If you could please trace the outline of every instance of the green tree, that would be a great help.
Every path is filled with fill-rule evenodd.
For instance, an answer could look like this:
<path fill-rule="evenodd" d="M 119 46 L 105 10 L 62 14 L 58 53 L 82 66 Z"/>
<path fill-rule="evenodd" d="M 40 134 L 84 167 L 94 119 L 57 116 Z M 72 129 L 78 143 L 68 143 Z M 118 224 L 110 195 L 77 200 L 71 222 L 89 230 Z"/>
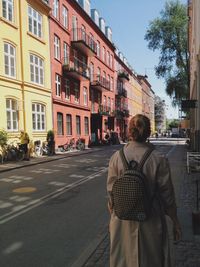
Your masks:
<path fill-rule="evenodd" d="M 164 78 L 166 83 L 166 93 L 170 96 L 172 100 L 172 104 L 175 106 L 180 104 L 180 100 L 188 98 L 189 92 L 189 62 L 188 43 L 187 39 L 188 31 L 188 25 L 187 6 L 179 2 L 179 0 L 174 1 L 169 1 L 165 3 L 165 7 L 160 13 L 160 17 L 156 18 L 150 22 L 144 39 L 148 41 L 148 48 L 154 51 L 156 50 L 160 51 L 159 63 L 155 67 L 155 71 L 158 78 Z"/>

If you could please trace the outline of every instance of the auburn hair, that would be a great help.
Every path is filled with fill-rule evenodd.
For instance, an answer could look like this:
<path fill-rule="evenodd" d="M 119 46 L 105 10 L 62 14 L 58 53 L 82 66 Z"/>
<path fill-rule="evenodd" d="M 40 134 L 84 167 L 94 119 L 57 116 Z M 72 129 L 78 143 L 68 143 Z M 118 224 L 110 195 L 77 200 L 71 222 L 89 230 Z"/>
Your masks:
<path fill-rule="evenodd" d="M 131 118 L 131 119 L 129 123 L 129 138 L 132 140 L 139 142 L 145 142 L 148 137 L 150 136 L 151 130 L 150 125 L 150 121 L 148 117 L 144 115 L 140 114 L 138 114 Z"/>

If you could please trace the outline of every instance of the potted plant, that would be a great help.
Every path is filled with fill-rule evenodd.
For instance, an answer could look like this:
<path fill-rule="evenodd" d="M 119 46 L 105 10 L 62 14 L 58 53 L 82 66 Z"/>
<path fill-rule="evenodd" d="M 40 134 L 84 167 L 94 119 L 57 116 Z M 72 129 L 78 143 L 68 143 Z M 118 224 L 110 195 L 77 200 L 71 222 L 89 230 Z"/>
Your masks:
<path fill-rule="evenodd" d="M 54 155 L 55 153 L 55 137 L 54 132 L 53 130 L 49 130 L 47 133 L 47 137 L 46 139 L 48 144 L 49 150 L 49 155 Z"/>
<path fill-rule="evenodd" d="M 6 151 L 6 147 L 8 139 L 8 135 L 6 131 L 4 130 L 0 130 L 0 144 L 1 156 L 1 160 L 2 164 L 5 156 Z"/>

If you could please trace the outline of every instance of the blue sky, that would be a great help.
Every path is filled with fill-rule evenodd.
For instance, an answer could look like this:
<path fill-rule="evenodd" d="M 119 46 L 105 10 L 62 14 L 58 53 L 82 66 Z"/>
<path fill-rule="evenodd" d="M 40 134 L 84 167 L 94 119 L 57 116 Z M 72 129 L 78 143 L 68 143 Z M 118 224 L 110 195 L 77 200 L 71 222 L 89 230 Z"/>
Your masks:
<path fill-rule="evenodd" d="M 159 53 L 150 51 L 147 46 L 147 42 L 143 39 L 150 21 L 160 16 L 160 11 L 164 8 L 165 0 L 141 0 L 137 1 L 131 0 L 91 0 L 91 8 L 95 8 L 99 11 L 100 17 L 104 18 L 107 25 L 111 27 L 113 32 L 113 41 L 115 44 L 128 60 L 128 61 L 136 72 L 143 75 L 146 74 L 154 92 L 167 102 L 167 118 L 178 118 L 178 110 L 171 107 L 171 100 L 166 94 L 164 81 L 156 78 L 154 70 L 154 66 L 158 64 Z M 182 0 L 179 2 L 186 4 L 188 0 Z"/>

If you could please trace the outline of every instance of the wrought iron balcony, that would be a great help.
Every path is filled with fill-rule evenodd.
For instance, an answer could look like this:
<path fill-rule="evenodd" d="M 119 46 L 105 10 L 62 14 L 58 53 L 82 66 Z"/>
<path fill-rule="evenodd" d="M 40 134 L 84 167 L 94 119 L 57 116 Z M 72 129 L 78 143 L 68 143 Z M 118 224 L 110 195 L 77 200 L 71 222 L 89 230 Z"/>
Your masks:
<path fill-rule="evenodd" d="M 89 80 L 89 69 L 87 65 L 83 62 L 78 59 L 78 58 L 75 57 L 71 60 L 67 60 L 65 57 L 62 62 L 63 70 L 63 72 L 64 74 L 73 78 L 77 80 Z"/>
<path fill-rule="evenodd" d="M 129 115 L 129 111 L 130 110 L 126 109 L 121 110 L 119 109 L 115 111 L 116 115 L 116 118 L 121 119 L 125 117 L 129 117 L 130 113 Z"/>
<path fill-rule="evenodd" d="M 119 71 L 118 74 L 118 79 L 120 79 L 122 81 L 129 81 L 129 74 L 125 71 Z"/>
<path fill-rule="evenodd" d="M 119 97 L 123 97 L 127 98 L 127 90 L 124 88 L 118 88 L 118 90 L 117 94 Z"/>
<path fill-rule="evenodd" d="M 99 105 L 98 113 L 101 115 L 108 115 L 106 116 L 112 115 L 111 109 L 112 108 L 107 106 L 100 104 L 102 105 Z"/>
<path fill-rule="evenodd" d="M 79 50 L 87 56 L 93 56 L 97 54 L 97 44 L 92 37 L 87 34 L 86 33 L 83 29 L 77 28 L 76 29 L 72 29 L 71 36 L 71 43 L 73 47 Z"/>
<path fill-rule="evenodd" d="M 105 78 L 100 75 L 92 75 L 90 78 L 91 87 L 93 87 L 101 91 L 110 91 L 110 82 Z"/>

